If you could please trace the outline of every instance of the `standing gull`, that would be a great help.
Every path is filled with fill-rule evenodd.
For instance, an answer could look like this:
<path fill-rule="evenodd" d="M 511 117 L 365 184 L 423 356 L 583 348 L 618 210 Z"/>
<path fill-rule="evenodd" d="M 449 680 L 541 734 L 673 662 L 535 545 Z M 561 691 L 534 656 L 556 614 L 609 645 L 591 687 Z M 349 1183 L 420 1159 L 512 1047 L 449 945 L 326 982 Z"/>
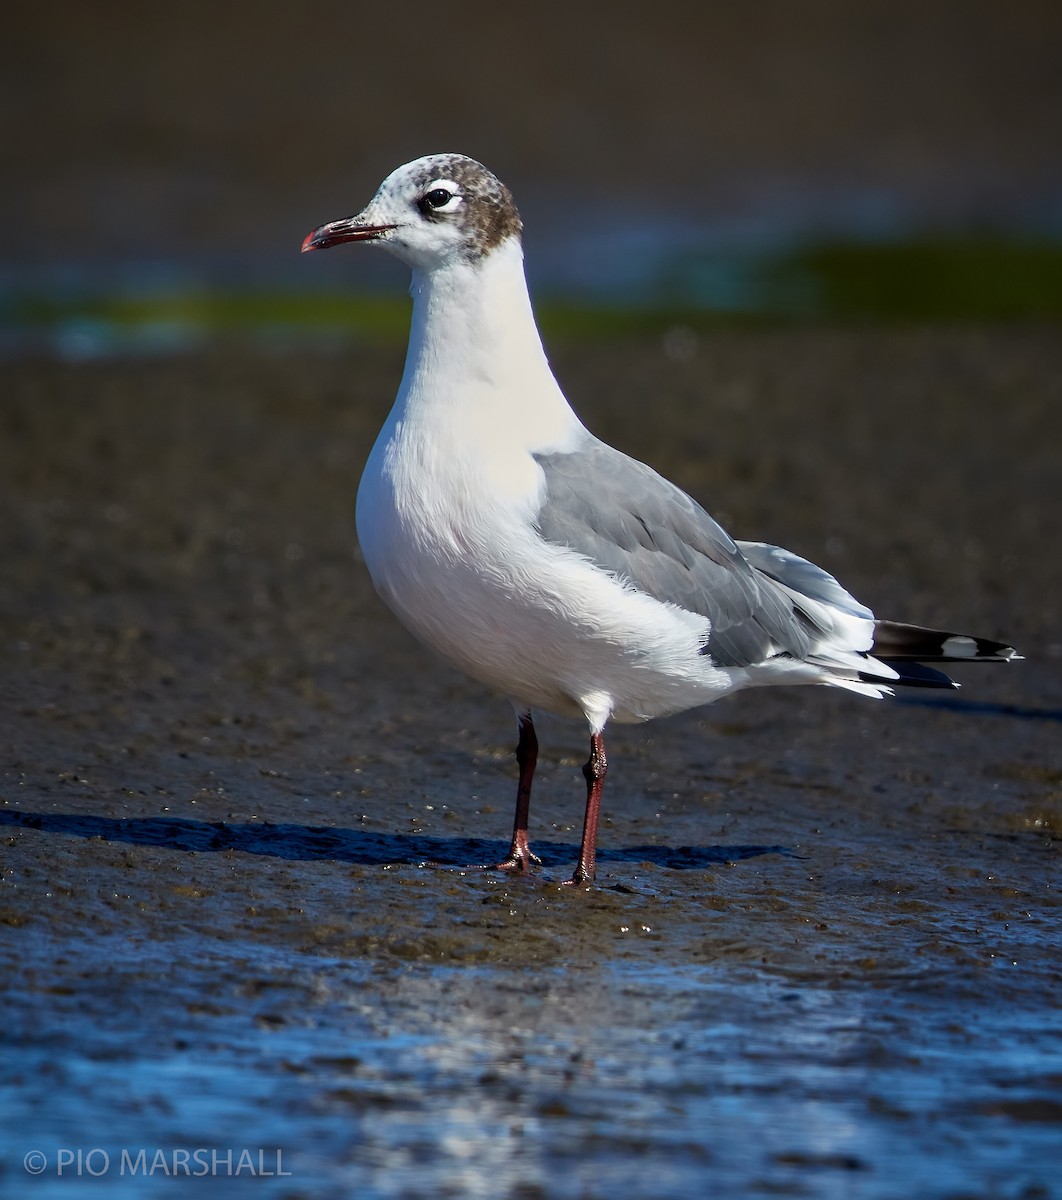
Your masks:
<path fill-rule="evenodd" d="M 519 782 L 511 848 L 499 868 L 522 872 L 538 861 L 528 841 L 529 802 L 538 746 L 532 718 L 534 708 L 586 719 L 591 738 L 582 844 L 571 883 L 594 879 L 596 840 L 606 763 L 603 733 L 607 721 L 638 722 L 704 705 L 744 688 L 774 684 L 825 684 L 875 698 L 892 694 L 892 685 L 956 686 L 924 661 L 1009 661 L 1019 656 L 1006 644 L 877 619 L 825 571 L 783 549 L 762 543 L 735 542 L 692 498 L 648 467 L 601 442 L 583 426 L 560 390 L 543 350 L 524 279 L 520 218 L 507 188 L 480 163 L 459 154 L 435 154 L 397 168 L 358 215 L 324 224 L 305 238 L 303 252 L 354 242 L 378 243 L 412 268 L 413 313 L 407 358 L 397 398 L 370 454 L 358 491 L 356 525 L 365 561 L 380 596 L 414 635 L 459 668 L 511 700 L 517 713 Z"/>

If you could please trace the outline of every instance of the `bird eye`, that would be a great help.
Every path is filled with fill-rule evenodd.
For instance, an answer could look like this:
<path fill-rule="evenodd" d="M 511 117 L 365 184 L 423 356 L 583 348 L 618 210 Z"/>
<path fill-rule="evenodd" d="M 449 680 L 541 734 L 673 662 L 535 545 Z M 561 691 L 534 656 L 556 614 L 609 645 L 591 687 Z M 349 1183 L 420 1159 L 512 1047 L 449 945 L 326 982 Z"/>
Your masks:
<path fill-rule="evenodd" d="M 443 210 L 456 199 L 456 193 L 444 187 L 433 187 L 423 196 L 418 205 L 422 213 L 427 214 Z"/>

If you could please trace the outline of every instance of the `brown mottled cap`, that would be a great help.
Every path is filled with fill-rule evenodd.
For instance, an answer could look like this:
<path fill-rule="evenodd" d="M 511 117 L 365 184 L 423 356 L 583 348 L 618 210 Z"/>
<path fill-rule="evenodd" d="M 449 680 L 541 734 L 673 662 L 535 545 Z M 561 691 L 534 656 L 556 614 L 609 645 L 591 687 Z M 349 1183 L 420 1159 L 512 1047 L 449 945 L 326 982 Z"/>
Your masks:
<path fill-rule="evenodd" d="M 418 159 L 395 172 L 383 186 L 385 190 L 389 183 L 415 189 L 422 198 L 417 206 L 422 216 L 432 222 L 451 222 L 460 229 L 470 259 L 479 259 L 507 239 L 522 234 L 522 223 L 509 189 L 481 163 L 460 153 L 438 153 Z M 434 209 L 428 201 L 435 185 L 456 185 L 459 201 L 456 208 L 451 205 L 442 210 Z"/>

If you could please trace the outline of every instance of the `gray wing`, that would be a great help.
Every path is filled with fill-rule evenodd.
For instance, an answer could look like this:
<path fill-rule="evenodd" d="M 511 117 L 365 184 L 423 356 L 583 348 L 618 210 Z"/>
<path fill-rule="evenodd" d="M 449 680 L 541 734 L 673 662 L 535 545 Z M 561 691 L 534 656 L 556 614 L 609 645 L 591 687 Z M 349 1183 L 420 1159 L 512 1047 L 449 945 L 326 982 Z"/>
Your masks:
<path fill-rule="evenodd" d="M 802 660 L 810 650 L 809 624 L 777 586 L 750 565 L 735 542 L 695 501 L 650 468 L 589 436 L 584 446 L 574 452 L 534 455 L 546 478 L 546 495 L 536 523 L 544 540 L 569 547 L 649 595 L 708 618 L 711 628 L 705 651 L 720 665 L 742 666 L 757 663 L 781 652 Z"/>
<path fill-rule="evenodd" d="M 795 592 L 845 613 L 868 620 L 874 620 L 874 613 L 850 594 L 825 570 L 785 549 L 765 543 L 738 541 L 737 546 L 746 559 L 754 568 Z"/>

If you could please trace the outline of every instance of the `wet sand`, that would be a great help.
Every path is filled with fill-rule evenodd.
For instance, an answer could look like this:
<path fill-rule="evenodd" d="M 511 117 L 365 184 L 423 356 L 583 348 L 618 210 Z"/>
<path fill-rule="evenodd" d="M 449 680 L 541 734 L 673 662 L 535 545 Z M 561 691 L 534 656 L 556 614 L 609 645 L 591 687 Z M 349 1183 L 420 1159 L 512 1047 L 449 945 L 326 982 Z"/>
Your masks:
<path fill-rule="evenodd" d="M 686 485 L 738 536 L 774 540 L 823 563 L 881 614 L 1013 638 L 1026 663 L 964 670 L 961 693 L 876 703 L 820 689 L 753 693 L 663 723 L 613 730 L 597 886 L 584 892 L 561 887 L 577 852 L 586 736 L 576 725 L 545 719 L 531 837 L 545 864 L 533 879 L 460 868 L 501 854 L 512 820 L 514 732 L 507 706 L 421 652 L 380 604 L 351 548 L 356 477 L 397 383 L 403 348 L 365 346 L 331 354 L 236 345 L 171 360 L 2 363 L 2 799 L 0 806 L 0 948 L 5 1012 L 0 1191 L 68 1197 L 77 1163 L 58 1173 L 62 1148 L 98 1149 L 109 1196 L 200 1195 L 205 1185 L 272 1196 L 674 1196 L 1047 1197 L 1055 1194 L 1062 1119 L 1057 854 L 1062 778 L 1058 521 L 1061 356 L 1056 328 L 961 331 L 794 330 L 555 346 L 554 367 L 591 427 Z M 264 1151 L 263 1172 L 150 1181 L 120 1171 L 121 1151 L 177 1147 Z M 23 1155 L 43 1152 L 42 1173 L 27 1175 Z"/>

